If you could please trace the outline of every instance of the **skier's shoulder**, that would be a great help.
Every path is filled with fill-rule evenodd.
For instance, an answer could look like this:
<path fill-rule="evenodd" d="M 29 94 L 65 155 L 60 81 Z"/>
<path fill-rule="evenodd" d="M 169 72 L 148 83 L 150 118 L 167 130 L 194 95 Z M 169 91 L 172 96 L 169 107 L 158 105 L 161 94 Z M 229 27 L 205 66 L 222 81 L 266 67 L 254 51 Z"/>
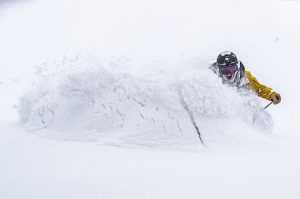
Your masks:
<path fill-rule="evenodd" d="M 212 64 L 209 66 L 209 69 L 213 71 L 215 74 L 219 74 L 218 69 L 217 63 L 216 62 Z"/>
<path fill-rule="evenodd" d="M 215 62 L 213 63 L 208 67 L 213 70 L 213 69 L 217 68 L 217 63 Z"/>

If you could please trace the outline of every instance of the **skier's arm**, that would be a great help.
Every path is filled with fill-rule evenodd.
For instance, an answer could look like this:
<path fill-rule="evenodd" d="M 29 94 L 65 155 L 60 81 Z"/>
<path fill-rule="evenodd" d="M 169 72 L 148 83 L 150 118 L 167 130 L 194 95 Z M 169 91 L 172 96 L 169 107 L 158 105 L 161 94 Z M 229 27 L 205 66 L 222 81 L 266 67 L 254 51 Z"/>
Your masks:
<path fill-rule="evenodd" d="M 259 96 L 267 100 L 272 101 L 271 95 L 273 94 L 272 89 L 264 85 L 259 83 L 257 79 L 249 72 L 251 71 L 245 71 L 245 74 L 249 81 L 249 85 L 248 83 L 249 88 L 256 92 L 258 96 Z"/>

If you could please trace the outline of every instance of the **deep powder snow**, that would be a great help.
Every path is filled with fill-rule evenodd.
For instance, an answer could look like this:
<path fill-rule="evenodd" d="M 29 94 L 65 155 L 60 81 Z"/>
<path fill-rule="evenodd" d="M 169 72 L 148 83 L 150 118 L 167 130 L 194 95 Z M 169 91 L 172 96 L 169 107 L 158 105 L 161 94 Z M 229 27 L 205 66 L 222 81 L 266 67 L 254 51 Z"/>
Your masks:
<path fill-rule="evenodd" d="M 218 146 L 220 139 L 230 138 L 231 142 L 235 140 L 240 143 L 242 139 L 249 139 L 244 134 L 268 133 L 272 133 L 273 123 L 271 116 L 265 111 L 257 96 L 248 91 L 238 91 L 222 84 L 220 79 L 208 69 L 208 65 L 202 63 L 187 72 L 181 69 L 188 66 L 177 66 L 176 72 L 166 63 L 132 60 L 128 58 L 116 58 L 96 59 L 94 55 L 79 55 L 72 59 L 64 59 L 61 63 L 51 64 L 43 64 L 37 68 L 37 78 L 32 89 L 22 96 L 20 100 L 19 113 L 27 131 L 47 138 L 82 141 L 96 141 L 107 144 L 116 145 L 140 145 L 152 147 L 157 146 L 176 146 L 180 145 L 191 146 L 200 144 L 195 128 L 199 128 L 204 145 Z M 244 132 L 235 132 L 231 129 L 244 129 Z"/>

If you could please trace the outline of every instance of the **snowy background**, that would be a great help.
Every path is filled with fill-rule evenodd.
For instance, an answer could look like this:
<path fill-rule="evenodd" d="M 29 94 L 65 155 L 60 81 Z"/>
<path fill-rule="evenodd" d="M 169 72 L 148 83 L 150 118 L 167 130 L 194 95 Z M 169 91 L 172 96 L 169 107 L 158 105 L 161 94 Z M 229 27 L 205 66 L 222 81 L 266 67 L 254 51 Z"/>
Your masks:
<path fill-rule="evenodd" d="M 263 0 L 243 1 L 210 1 L 128 0 L 97 1 L 87 0 L 27 0 L 11 1 L 0 1 L 0 198 L 208 198 L 299 198 L 300 170 L 300 139 L 298 121 L 299 110 L 298 101 L 300 36 L 300 1 Z M 241 96 L 233 89 L 226 87 L 206 68 L 216 59 L 217 54 L 225 50 L 234 51 L 249 70 L 263 83 L 271 87 L 282 95 L 282 103 L 276 106 L 271 105 L 266 112 L 260 109 L 268 103 L 252 95 Z M 182 102 L 181 93 L 193 114 L 202 136 L 205 146 L 201 144 Z"/>

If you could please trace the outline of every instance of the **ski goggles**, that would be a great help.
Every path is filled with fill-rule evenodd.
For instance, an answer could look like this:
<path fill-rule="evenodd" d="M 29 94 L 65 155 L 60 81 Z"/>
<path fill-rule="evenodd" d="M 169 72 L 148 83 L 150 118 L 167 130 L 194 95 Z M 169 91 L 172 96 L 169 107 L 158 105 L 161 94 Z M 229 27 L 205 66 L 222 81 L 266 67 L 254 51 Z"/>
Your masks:
<path fill-rule="evenodd" d="M 219 66 L 219 70 L 221 74 L 226 75 L 232 74 L 236 72 L 239 69 L 237 65 L 231 65 L 227 66 L 223 66 L 225 67 Z"/>

